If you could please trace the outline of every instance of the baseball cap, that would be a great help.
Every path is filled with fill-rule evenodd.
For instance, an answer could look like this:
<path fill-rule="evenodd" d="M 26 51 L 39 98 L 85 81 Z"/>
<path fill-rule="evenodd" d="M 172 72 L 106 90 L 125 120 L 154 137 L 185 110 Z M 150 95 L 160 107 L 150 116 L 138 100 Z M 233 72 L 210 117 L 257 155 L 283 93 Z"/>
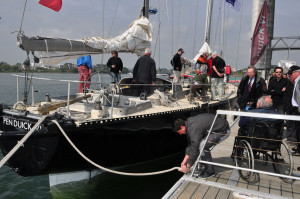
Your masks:
<path fill-rule="evenodd" d="M 184 53 L 184 50 L 181 48 L 179 48 L 178 51 L 182 51 L 180 52 Z"/>
<path fill-rule="evenodd" d="M 288 71 L 288 74 L 291 75 L 294 71 L 299 70 L 300 70 L 300 67 L 296 65 L 294 65 L 290 67 Z"/>

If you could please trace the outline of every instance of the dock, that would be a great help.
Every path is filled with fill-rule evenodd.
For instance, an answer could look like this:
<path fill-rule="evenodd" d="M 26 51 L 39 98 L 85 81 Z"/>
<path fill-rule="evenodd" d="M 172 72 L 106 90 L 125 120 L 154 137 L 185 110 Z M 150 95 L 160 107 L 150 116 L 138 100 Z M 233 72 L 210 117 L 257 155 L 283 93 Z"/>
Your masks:
<path fill-rule="evenodd" d="M 215 175 L 206 179 L 202 179 L 194 176 L 184 175 L 176 183 L 165 195 L 162 199 L 214 199 L 212 198 L 221 199 L 230 199 L 234 198 L 239 199 L 259 199 L 292 198 L 300 199 L 300 181 L 298 180 L 291 184 L 283 181 L 278 177 L 262 174 L 261 173 L 255 183 L 249 183 L 241 178 L 237 169 L 232 169 L 223 167 L 215 166 Z M 220 163 L 235 166 L 234 160 L 231 156 L 235 137 L 238 131 L 238 122 L 232 127 L 230 136 L 224 141 L 216 146 L 212 151 L 213 163 Z M 256 160 L 255 163 L 255 169 L 260 170 L 274 172 L 272 164 L 264 161 Z M 300 165 L 300 156 L 293 155 L 293 176 L 300 177 L 300 173 L 297 169 Z"/>

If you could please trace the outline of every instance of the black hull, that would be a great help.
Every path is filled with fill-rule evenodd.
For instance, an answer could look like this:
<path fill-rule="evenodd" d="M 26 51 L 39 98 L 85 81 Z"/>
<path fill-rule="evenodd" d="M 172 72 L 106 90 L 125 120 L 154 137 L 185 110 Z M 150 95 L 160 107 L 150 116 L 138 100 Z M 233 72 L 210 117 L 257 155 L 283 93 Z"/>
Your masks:
<path fill-rule="evenodd" d="M 58 117 L 58 121 L 74 144 L 90 159 L 98 164 L 107 167 L 117 167 L 149 161 L 169 156 L 184 151 L 186 144 L 186 138 L 172 131 L 172 124 L 175 119 L 179 118 L 186 118 L 202 112 L 212 112 L 220 108 L 224 109 L 229 104 L 223 103 L 212 107 L 198 108 L 169 112 L 162 114 L 153 114 L 142 117 L 133 117 L 114 120 L 109 119 L 103 123 L 95 122 L 89 122 L 78 127 L 70 120 Z M 71 146 L 63 136 L 55 124 L 49 119 L 43 123 L 43 127 L 34 133 L 7 163 L 11 167 L 19 174 L 23 176 L 29 176 L 78 170 L 92 169 L 94 167 L 81 157 Z M 5 156 L 29 130 L 22 130 L 12 126 L 8 126 L 2 121 L 0 141 L 0 148 Z M 13 117 L 5 114 L 4 112 L 1 119 L 9 117 L 15 119 L 27 121 L 26 116 Z M 36 123 L 36 120 L 31 122 Z"/>

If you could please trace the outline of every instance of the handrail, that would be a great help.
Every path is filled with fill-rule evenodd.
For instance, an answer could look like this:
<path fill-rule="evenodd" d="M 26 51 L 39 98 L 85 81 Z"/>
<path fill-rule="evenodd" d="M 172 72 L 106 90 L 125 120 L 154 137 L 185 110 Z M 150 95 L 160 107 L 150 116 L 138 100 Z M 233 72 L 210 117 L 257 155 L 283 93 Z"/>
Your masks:
<path fill-rule="evenodd" d="M 65 80 L 53 79 L 47 78 L 35 77 L 31 77 L 31 79 L 43 80 L 50 81 L 56 81 L 65 82 L 80 83 L 99 83 L 97 82 L 86 81 L 70 80 Z M 26 78 L 25 76 L 20 75 L 12 74 L 12 76 Z"/>
<path fill-rule="evenodd" d="M 217 110 L 217 113 L 215 117 L 204 142 L 203 146 L 200 150 L 199 156 L 198 157 L 194 164 L 194 167 L 191 173 L 191 176 L 193 176 L 195 172 L 197 163 L 203 163 L 228 168 L 232 168 L 240 170 L 253 172 L 265 174 L 273 176 L 277 176 L 279 177 L 300 180 L 300 177 L 287 175 L 279 174 L 263 171 L 252 169 L 243 168 L 220 163 L 215 163 L 202 160 L 201 161 L 201 156 L 203 152 L 209 136 L 215 123 L 216 119 L 219 115 L 229 115 L 240 116 L 232 123 L 234 124 L 241 116 L 245 117 L 264 118 L 272 119 L 289 120 L 300 121 L 300 117 L 299 116 L 289 115 L 278 114 L 262 113 L 256 113 L 237 111 Z M 232 126 L 234 125 L 230 125 L 230 129 Z"/>
<path fill-rule="evenodd" d="M 250 112 L 236 111 L 218 110 L 217 111 L 216 117 L 218 115 L 228 115 L 241 116 L 250 117 L 261 118 L 276 119 L 287 120 L 291 120 L 300 121 L 300 117 L 299 116 L 291 115 L 276 114 L 264 113 Z"/>

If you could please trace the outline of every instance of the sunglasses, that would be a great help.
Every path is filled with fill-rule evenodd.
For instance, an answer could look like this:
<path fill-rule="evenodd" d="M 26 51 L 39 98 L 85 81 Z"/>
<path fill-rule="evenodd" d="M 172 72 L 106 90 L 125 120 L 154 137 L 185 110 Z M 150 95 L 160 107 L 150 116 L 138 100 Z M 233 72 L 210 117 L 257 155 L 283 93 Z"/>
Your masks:
<path fill-rule="evenodd" d="M 277 73 L 283 73 L 281 72 L 274 72 Z"/>

